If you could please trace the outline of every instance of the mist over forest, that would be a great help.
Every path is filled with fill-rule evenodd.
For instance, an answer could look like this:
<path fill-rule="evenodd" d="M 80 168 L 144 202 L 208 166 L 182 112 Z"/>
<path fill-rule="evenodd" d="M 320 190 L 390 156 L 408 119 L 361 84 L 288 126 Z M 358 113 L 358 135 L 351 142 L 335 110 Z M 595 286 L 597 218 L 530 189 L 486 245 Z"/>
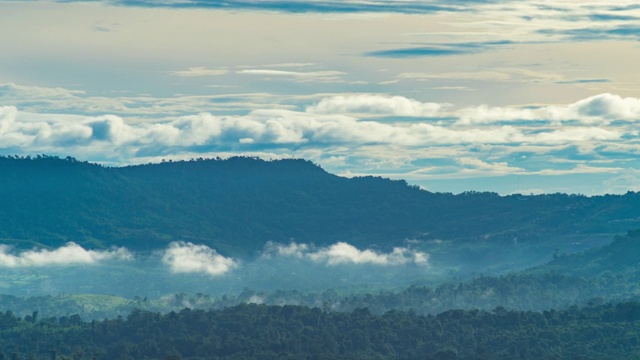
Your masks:
<path fill-rule="evenodd" d="M 486 317 L 505 312 L 575 311 L 597 307 L 604 314 L 610 306 L 640 301 L 640 229 L 640 195 L 631 191 L 623 195 L 585 196 L 579 194 L 509 195 L 473 192 L 457 194 L 429 192 L 401 181 L 369 176 L 348 178 L 332 175 L 307 160 L 264 160 L 255 158 L 203 159 L 113 168 L 81 161 L 40 155 L 33 157 L 0 157 L 0 215 L 4 221 L 0 231 L 0 307 L 6 310 L 5 320 L 22 327 L 45 319 L 54 332 L 75 324 L 81 328 L 84 321 L 132 320 L 129 314 L 182 314 L 183 309 L 242 312 L 245 304 L 278 308 L 291 306 L 354 316 L 365 308 L 367 316 L 383 317 L 392 312 L 407 312 L 412 316 L 439 316 L 450 311 L 484 311 Z M 431 356 L 453 345 L 428 350 Z"/>
<path fill-rule="evenodd" d="M 247 287 L 263 291 L 283 289 L 320 290 L 331 288 L 389 287 L 440 283 L 450 278 L 465 279 L 480 275 L 502 275 L 544 264 L 560 255 L 580 252 L 606 244 L 640 223 L 640 195 L 636 193 L 588 197 L 577 194 L 511 195 L 471 192 L 457 194 L 428 192 L 405 182 L 375 177 L 344 178 L 329 174 L 313 163 L 301 159 L 267 161 L 255 158 L 203 159 L 113 168 L 66 158 L 41 155 L 30 157 L 0 157 L 0 199 L 4 205 L 0 210 L 2 218 L 0 257 L 1 270 L 7 274 L 5 288 L 17 294 L 74 293 L 74 286 L 119 296 L 146 296 L 208 288 L 214 293 L 238 292 Z M 139 275 L 138 286 L 118 286 L 118 281 Z M 29 282 L 12 281 L 27 273 L 34 279 Z M 90 280 L 99 275 L 101 282 Z"/>

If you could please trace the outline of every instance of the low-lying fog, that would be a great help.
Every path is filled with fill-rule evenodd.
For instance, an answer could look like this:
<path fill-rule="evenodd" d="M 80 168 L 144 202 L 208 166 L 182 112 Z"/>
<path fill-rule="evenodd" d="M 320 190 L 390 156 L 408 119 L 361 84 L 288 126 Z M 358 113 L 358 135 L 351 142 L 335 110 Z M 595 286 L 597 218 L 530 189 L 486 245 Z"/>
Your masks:
<path fill-rule="evenodd" d="M 80 293 L 108 294 L 131 298 L 135 296 L 155 297 L 178 293 L 202 293 L 214 295 L 237 294 L 248 288 L 258 291 L 284 290 L 317 291 L 333 288 L 356 290 L 362 288 L 389 288 L 412 284 L 436 283 L 443 273 L 429 264 L 429 254 L 408 247 L 398 247 L 388 252 L 360 249 L 343 242 L 324 247 L 296 243 L 284 244 L 269 243 L 254 259 L 239 259 L 223 256 L 207 246 L 183 242 L 173 242 L 166 249 L 146 254 L 135 253 L 123 248 L 115 248 L 107 250 L 87 250 L 72 242 L 56 249 L 36 249 L 21 251 L 0 245 L 0 293 L 21 296 L 35 296 Z"/>

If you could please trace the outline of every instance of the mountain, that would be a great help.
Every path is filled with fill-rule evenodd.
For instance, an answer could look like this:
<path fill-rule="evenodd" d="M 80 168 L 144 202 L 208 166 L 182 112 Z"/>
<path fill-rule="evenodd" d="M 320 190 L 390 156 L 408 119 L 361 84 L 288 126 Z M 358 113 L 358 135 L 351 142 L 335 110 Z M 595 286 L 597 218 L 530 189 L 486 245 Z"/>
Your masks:
<path fill-rule="evenodd" d="M 596 248 L 583 252 L 569 255 L 565 254 L 560 255 L 556 254 L 551 262 L 531 270 L 534 272 L 553 272 L 584 276 L 613 276 L 613 274 L 622 275 L 640 280 L 640 229 L 627 231 L 626 235 L 621 235 L 615 236 L 613 241 L 605 246 Z"/>
<path fill-rule="evenodd" d="M 543 244 L 540 257 L 550 256 L 553 248 L 569 249 L 577 243 L 606 238 L 640 225 L 640 193 L 589 197 L 580 195 L 552 194 L 531 196 L 473 192 L 458 194 L 428 192 L 401 180 L 391 180 L 373 176 L 346 178 L 328 173 L 310 161 L 292 159 L 267 161 L 255 158 L 205 159 L 121 167 L 107 167 L 73 159 L 43 156 L 21 158 L 8 156 L 0 158 L 0 239 L 2 243 L 28 248 L 37 245 L 54 247 L 72 241 L 89 248 L 123 246 L 140 251 L 151 251 L 165 246 L 172 241 L 186 241 L 207 245 L 224 254 L 251 255 L 262 249 L 267 241 L 327 244 L 344 241 L 360 248 L 389 249 L 411 240 L 443 259 L 452 256 L 477 258 L 479 248 L 488 263 L 494 260 L 496 247 L 520 249 L 525 252 Z"/>

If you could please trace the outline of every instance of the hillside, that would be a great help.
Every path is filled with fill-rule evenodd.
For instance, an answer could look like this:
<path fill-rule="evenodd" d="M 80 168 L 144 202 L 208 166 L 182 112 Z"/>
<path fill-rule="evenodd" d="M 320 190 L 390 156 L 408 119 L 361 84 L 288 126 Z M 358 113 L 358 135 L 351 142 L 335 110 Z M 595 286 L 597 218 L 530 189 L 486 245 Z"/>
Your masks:
<path fill-rule="evenodd" d="M 428 248 L 431 240 L 443 240 L 429 250 L 445 257 L 453 244 L 463 257 L 467 246 L 478 248 L 511 247 L 515 244 L 540 244 L 557 239 L 565 239 L 563 245 L 582 239 L 606 237 L 640 226 L 640 193 L 591 197 L 560 194 L 529 196 L 470 192 L 457 195 L 427 192 L 401 181 L 372 177 L 345 178 L 330 174 L 311 162 L 303 160 L 280 160 L 268 161 L 252 158 L 209 159 L 112 168 L 66 158 L 39 156 L 34 158 L 0 157 L 0 215 L 3 225 L 0 229 L 1 242 L 24 247 L 36 245 L 58 246 L 68 241 L 74 241 L 86 247 L 100 248 L 118 245 L 141 251 L 160 248 L 172 241 L 187 241 L 209 245 L 224 254 L 250 255 L 263 248 L 266 241 L 326 244 L 345 241 L 362 248 L 390 248 L 413 238 Z M 546 244 L 545 252 L 559 244 Z"/>
<path fill-rule="evenodd" d="M 582 276 L 613 276 L 613 274 L 631 276 L 640 280 L 640 229 L 628 231 L 626 235 L 621 235 L 615 236 L 613 241 L 609 244 L 605 246 L 588 250 L 581 253 L 568 255 L 564 254 L 554 256 L 553 260 L 549 263 L 531 270 L 533 273 L 553 271 Z"/>

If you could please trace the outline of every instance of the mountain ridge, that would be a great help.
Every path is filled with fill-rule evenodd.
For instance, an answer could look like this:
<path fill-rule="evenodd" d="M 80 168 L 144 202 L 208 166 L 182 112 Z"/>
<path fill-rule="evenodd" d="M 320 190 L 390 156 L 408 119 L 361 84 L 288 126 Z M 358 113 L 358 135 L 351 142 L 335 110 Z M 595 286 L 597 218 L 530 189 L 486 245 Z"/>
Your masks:
<path fill-rule="evenodd" d="M 268 241 L 286 243 L 293 241 L 321 245 L 344 241 L 359 247 L 389 249 L 411 240 L 424 245 L 435 241 L 508 247 L 523 243 L 536 244 L 552 238 L 576 238 L 598 234 L 609 237 L 640 225 L 640 194 L 631 192 L 623 195 L 588 196 L 559 194 L 501 196 L 495 193 L 467 192 L 461 194 L 435 193 L 423 190 L 404 181 L 370 176 L 347 178 L 331 174 L 309 161 L 300 159 L 271 160 L 243 157 L 224 159 L 202 159 L 110 168 L 66 157 L 0 157 L 0 200 L 4 205 L 0 210 L 0 242 L 24 248 L 39 245 L 53 247 L 72 241 L 91 248 L 123 246 L 137 250 L 154 250 L 174 240 L 205 244 L 224 254 L 251 255 L 262 249 Z"/>

